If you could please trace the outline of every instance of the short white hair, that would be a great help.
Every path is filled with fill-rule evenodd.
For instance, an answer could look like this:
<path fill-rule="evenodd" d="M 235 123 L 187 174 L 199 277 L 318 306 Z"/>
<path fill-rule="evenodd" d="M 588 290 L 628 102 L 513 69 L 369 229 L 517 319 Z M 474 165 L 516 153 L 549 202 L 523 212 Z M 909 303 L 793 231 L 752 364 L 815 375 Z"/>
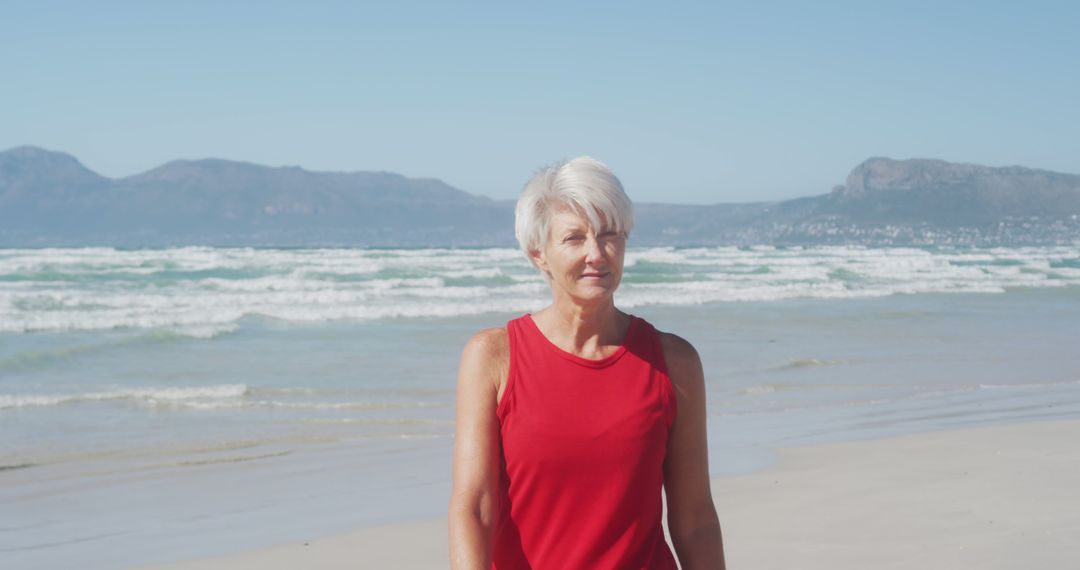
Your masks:
<path fill-rule="evenodd" d="M 541 249 L 549 236 L 550 217 L 561 207 L 569 207 L 588 220 L 594 231 L 613 230 L 629 237 L 634 221 L 632 204 L 620 181 L 606 165 L 588 156 L 582 156 L 539 169 L 525 185 L 517 203 L 515 213 L 515 234 L 520 247 L 531 261 L 531 252 Z M 606 221 L 606 225 L 602 225 L 601 218 Z"/>

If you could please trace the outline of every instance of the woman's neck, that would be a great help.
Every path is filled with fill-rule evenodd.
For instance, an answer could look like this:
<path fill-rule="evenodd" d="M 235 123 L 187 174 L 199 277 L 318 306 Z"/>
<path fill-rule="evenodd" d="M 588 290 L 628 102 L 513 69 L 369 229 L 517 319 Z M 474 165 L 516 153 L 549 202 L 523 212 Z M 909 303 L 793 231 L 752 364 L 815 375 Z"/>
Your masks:
<path fill-rule="evenodd" d="M 553 304 L 533 315 L 533 320 L 548 339 L 558 347 L 570 353 L 587 358 L 594 359 L 606 357 L 623 343 L 629 324 L 629 317 L 614 307 L 613 298 L 603 303 L 586 305 L 556 299 Z"/>

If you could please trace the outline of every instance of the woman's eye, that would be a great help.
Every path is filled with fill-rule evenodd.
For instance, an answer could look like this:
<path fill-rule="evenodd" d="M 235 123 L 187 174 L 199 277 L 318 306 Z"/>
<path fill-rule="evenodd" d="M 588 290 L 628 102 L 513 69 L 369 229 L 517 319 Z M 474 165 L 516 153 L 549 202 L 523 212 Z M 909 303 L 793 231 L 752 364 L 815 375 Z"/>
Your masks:
<path fill-rule="evenodd" d="M 584 240 L 584 236 L 575 234 L 568 236 L 564 239 L 564 242 L 576 242 Z"/>

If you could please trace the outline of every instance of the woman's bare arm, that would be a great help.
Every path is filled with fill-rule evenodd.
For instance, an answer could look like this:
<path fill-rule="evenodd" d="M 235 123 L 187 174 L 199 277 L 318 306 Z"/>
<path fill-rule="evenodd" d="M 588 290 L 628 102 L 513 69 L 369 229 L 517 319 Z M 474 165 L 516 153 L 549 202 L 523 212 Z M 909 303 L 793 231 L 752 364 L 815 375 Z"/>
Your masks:
<path fill-rule="evenodd" d="M 491 566 L 491 542 L 499 506 L 497 494 L 500 456 L 496 410 L 501 388 L 505 383 L 509 359 L 508 339 L 505 329 L 494 328 L 482 331 L 471 338 L 463 351 L 458 375 L 452 493 L 449 509 L 449 533 L 451 566 L 453 570 L 488 570 Z"/>
<path fill-rule="evenodd" d="M 667 457 L 664 464 L 669 530 L 681 566 L 684 570 L 715 569 L 723 570 L 725 566 L 721 531 L 710 488 L 706 428 L 706 397 L 703 372 L 700 358 L 693 346 L 678 336 L 662 332 L 661 339 L 669 374 L 676 395 L 677 413 L 669 437 Z"/>

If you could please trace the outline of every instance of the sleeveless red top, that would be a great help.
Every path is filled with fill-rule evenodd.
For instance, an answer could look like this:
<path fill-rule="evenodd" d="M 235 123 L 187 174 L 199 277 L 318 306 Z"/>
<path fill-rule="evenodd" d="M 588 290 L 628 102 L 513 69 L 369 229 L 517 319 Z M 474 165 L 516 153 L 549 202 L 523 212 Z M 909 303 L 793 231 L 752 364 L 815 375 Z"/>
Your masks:
<path fill-rule="evenodd" d="M 668 432 L 675 415 L 674 393 L 668 376 L 657 331 L 646 321 L 633 316 L 624 342 L 613 354 L 601 360 L 588 360 L 559 349 L 544 336 L 528 314 L 507 323 L 510 353 L 508 382 L 497 409 L 502 449 L 500 508 L 493 548 L 493 568 L 499 570 L 676 569 L 675 561 L 663 534 L 661 493 Z"/>

